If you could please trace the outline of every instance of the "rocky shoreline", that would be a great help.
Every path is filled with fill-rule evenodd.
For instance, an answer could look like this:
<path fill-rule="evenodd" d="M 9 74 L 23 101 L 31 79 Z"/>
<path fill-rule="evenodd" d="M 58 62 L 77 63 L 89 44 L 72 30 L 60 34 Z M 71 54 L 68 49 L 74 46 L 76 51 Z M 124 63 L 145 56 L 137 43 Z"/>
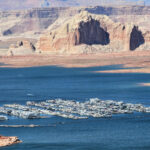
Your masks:
<path fill-rule="evenodd" d="M 15 144 L 21 143 L 22 141 L 17 138 L 19 137 L 14 136 L 10 137 L 2 136 L 0 136 L 0 147 L 9 146 Z"/>
<path fill-rule="evenodd" d="M 84 68 L 85 67 L 94 67 L 98 66 L 115 65 L 120 65 L 121 63 L 121 68 L 116 69 L 111 71 L 113 72 L 120 73 L 128 73 L 150 73 L 150 55 L 149 51 L 133 51 L 135 52 L 112 53 L 108 53 L 88 55 L 52 55 L 48 54 L 42 55 L 19 56 L 1 57 L 0 63 L 0 67 L 6 67 L 17 68 L 28 67 L 47 66 L 57 66 L 71 68 L 76 67 L 74 68 L 80 67 Z M 140 69 L 133 69 L 137 67 Z"/>

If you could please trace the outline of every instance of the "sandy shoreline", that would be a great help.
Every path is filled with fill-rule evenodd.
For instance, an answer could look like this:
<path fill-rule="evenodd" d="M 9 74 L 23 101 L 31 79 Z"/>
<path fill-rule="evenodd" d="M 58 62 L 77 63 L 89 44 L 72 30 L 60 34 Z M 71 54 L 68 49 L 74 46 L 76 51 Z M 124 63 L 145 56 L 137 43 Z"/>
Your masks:
<path fill-rule="evenodd" d="M 138 85 L 143 86 L 150 86 L 150 83 L 141 83 Z"/>
<path fill-rule="evenodd" d="M 122 65 L 127 69 L 112 70 L 104 71 L 102 72 L 113 73 L 124 73 L 135 72 L 150 73 L 150 51 L 137 51 L 133 52 L 129 52 L 111 53 L 106 53 L 92 54 L 68 55 L 40 54 L 25 56 L 1 56 L 0 59 L 0 67 L 12 67 L 17 68 L 24 67 L 43 66 L 52 66 L 73 67 L 92 67 L 96 66 L 115 65 Z"/>

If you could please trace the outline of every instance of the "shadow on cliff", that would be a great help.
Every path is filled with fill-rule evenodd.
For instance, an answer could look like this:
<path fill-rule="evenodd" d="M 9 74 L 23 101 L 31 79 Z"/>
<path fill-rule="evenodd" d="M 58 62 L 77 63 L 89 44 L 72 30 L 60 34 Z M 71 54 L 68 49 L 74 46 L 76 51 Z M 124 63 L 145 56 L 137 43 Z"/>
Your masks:
<path fill-rule="evenodd" d="M 79 43 L 81 44 L 85 44 L 89 45 L 96 44 L 106 45 L 110 43 L 109 34 L 108 32 L 103 29 L 100 25 L 100 24 L 97 20 L 91 19 L 91 21 L 87 22 L 82 22 L 81 21 L 79 30 L 80 36 Z"/>
<path fill-rule="evenodd" d="M 143 36 L 141 31 L 139 31 L 137 27 L 134 27 L 131 33 L 130 40 L 130 50 L 133 51 L 141 45 L 145 43 L 145 40 Z"/>

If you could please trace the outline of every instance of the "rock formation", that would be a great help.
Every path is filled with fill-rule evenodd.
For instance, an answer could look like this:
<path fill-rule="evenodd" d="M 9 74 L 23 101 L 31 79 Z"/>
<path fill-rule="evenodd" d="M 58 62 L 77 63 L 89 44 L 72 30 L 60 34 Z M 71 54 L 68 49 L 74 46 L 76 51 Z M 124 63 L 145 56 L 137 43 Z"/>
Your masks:
<path fill-rule="evenodd" d="M 118 16 L 122 15 L 126 16 L 124 15 L 150 15 L 150 6 L 143 6 L 133 5 L 135 6 L 127 5 L 118 5 L 117 7 L 117 5 L 110 7 L 110 5 L 108 6 L 100 6 L 96 5 L 98 6 L 89 7 L 85 8 L 85 10 L 91 13 L 96 14 L 103 14 L 109 16 L 113 15 L 114 17 L 114 15 Z"/>
<path fill-rule="evenodd" d="M 0 136 L 0 147 L 9 146 L 13 144 L 21 143 L 21 141 L 16 137 L 10 137 Z"/>
<path fill-rule="evenodd" d="M 116 6 L 109 7 L 111 6 L 105 6 L 85 7 L 60 7 L 60 6 L 52 8 L 53 7 L 47 8 L 37 8 L 19 11 L 20 10 L 10 11 L 0 11 L 0 35 L 6 36 L 19 34 L 19 37 L 22 33 L 23 37 L 27 31 L 27 35 L 29 31 L 36 34 L 40 33 L 45 29 L 52 24 L 59 18 L 63 18 L 67 17 L 72 16 L 79 13 L 81 10 L 85 10 L 91 13 L 96 14 L 101 14 L 106 15 L 112 18 L 116 21 L 120 21 L 125 20 L 122 22 L 126 22 L 126 20 L 129 22 L 134 22 L 138 23 L 142 18 L 142 21 L 146 17 L 150 15 L 150 7 L 148 6 L 124 6 L 124 4 L 121 8 L 121 6 L 116 7 Z M 145 20 L 143 26 L 148 26 L 149 29 L 149 16 L 146 21 Z M 4 2 L 0 2 L 2 7 Z M 12 4 L 11 0 L 9 0 Z M 14 7 L 16 6 L 11 5 Z M 119 18 L 117 17 L 122 16 Z M 136 19 L 134 18 L 139 17 Z M 18 0 L 16 1 L 21 1 L 19 0 Z M 53 0 L 53 2 L 54 4 L 54 0 Z"/>
<path fill-rule="evenodd" d="M 148 42 L 146 43 L 150 42 L 150 31 L 146 31 L 148 32 L 145 32 L 143 36 L 144 36 L 145 42 Z"/>
<path fill-rule="evenodd" d="M 56 8 L 38 8 L 26 10 L 18 11 L 20 10 L 12 11 L 0 11 L 0 35 L 4 36 L 19 35 L 19 37 L 22 33 L 22 36 L 29 35 L 30 38 L 32 33 L 32 35 L 36 34 L 35 38 L 36 36 L 37 38 L 37 34 L 39 34 L 53 23 L 60 17 L 62 16 L 65 17 L 71 16 L 77 14 L 80 10 L 80 8 L 74 8 L 58 7 Z"/>
<path fill-rule="evenodd" d="M 16 55 L 29 55 L 34 53 L 36 49 L 34 45 L 29 41 L 28 40 L 24 40 L 22 41 L 18 41 L 17 44 L 14 44 L 10 45 L 8 53 L 8 55 L 13 55 L 11 56 Z"/>
<path fill-rule="evenodd" d="M 123 51 L 134 50 L 142 44 L 144 43 L 144 38 L 142 33 L 137 26 L 135 26 L 131 24 L 126 24 L 116 23 L 112 21 L 109 17 L 102 15 L 97 15 L 91 14 L 85 11 L 81 11 L 81 13 L 76 15 L 70 19 L 64 22 L 63 25 L 56 26 L 55 23 L 51 26 L 50 30 L 48 30 L 46 34 L 41 37 L 38 43 L 38 47 L 37 48 L 42 51 L 61 52 L 79 53 L 85 51 L 85 47 L 88 47 L 86 51 L 86 52 L 99 51 Z"/>
<path fill-rule="evenodd" d="M 16 42 L 19 38 L 24 39 L 37 40 L 41 37 L 36 47 L 41 51 L 61 52 L 78 53 L 101 52 L 99 51 L 109 52 L 113 51 L 136 50 L 138 49 L 143 50 L 143 49 L 148 50 L 150 49 L 150 39 L 149 41 L 150 33 L 146 31 L 149 31 L 150 7 L 148 6 L 143 7 L 141 6 L 112 6 L 114 7 L 106 6 L 97 6 L 93 7 L 77 7 L 73 8 L 69 7 L 45 8 L 37 8 L 26 10 L 18 11 L 0 11 L 0 40 L 5 41 L 5 43 L 0 41 L 0 51 L 2 48 L 2 55 L 5 55 L 4 50 L 7 51 L 10 45 L 10 49 L 7 55 L 13 55 L 12 51 L 17 55 L 24 54 L 32 52 L 30 48 L 27 50 L 23 49 L 24 46 L 18 46 L 14 45 L 14 41 Z M 91 13 L 84 13 L 84 10 L 86 10 Z M 4 44 L 7 42 L 8 40 L 8 44 Z M 43 34 L 45 32 L 48 34 Z M 19 47 L 21 49 L 19 52 Z"/>

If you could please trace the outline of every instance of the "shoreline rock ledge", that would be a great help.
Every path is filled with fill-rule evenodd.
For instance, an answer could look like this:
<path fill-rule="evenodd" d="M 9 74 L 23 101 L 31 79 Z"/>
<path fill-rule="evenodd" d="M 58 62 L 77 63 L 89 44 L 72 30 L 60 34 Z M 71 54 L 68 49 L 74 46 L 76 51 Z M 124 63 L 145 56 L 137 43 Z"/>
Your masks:
<path fill-rule="evenodd" d="M 19 140 L 19 138 L 15 136 L 10 137 L 2 136 L 0 134 L 0 147 L 9 146 L 15 144 L 21 143 L 23 141 Z"/>

